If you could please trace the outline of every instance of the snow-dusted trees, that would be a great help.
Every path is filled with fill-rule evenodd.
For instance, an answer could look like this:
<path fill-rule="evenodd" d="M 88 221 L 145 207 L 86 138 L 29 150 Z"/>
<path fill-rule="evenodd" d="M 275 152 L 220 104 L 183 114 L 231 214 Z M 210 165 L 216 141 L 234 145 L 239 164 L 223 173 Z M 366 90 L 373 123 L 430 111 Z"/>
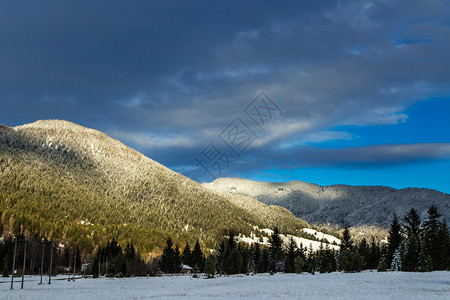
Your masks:
<path fill-rule="evenodd" d="M 387 266 L 390 266 L 394 257 L 394 254 L 402 242 L 403 239 L 401 233 L 401 226 L 399 222 L 398 223 L 398 218 L 396 214 L 394 212 L 394 216 L 390 226 L 388 240 L 386 259 L 386 262 Z"/>
<path fill-rule="evenodd" d="M 293 238 L 291 237 L 287 246 L 286 251 L 286 255 L 284 267 L 284 272 L 287 273 L 294 273 L 295 271 L 295 260 L 297 256 L 297 244 Z"/>
<path fill-rule="evenodd" d="M 420 271 L 443 270 L 450 268 L 449 260 L 450 250 L 450 238 L 445 220 L 440 221 L 440 215 L 433 204 L 427 211 L 427 218 L 422 225 L 420 214 L 413 208 L 407 212 L 403 219 L 404 223 L 400 232 L 400 225 L 395 214 L 390 228 L 388 240 L 388 249 L 387 254 L 389 259 L 393 252 L 390 266 L 392 270 L 411 271 Z"/>
<path fill-rule="evenodd" d="M 283 243 L 280 236 L 279 231 L 277 227 L 275 227 L 270 239 L 270 264 L 269 266 L 270 272 L 275 273 L 282 270 L 283 266 L 283 255 L 284 257 L 283 248 Z"/>

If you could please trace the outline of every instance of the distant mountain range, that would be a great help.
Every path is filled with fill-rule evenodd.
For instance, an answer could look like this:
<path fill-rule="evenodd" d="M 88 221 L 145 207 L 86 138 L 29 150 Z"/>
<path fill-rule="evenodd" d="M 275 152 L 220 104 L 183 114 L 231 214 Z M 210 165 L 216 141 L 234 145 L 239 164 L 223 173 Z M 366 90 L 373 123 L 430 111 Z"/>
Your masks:
<path fill-rule="evenodd" d="M 384 227 L 389 225 L 395 212 L 399 217 L 403 217 L 407 210 L 413 207 L 422 213 L 422 217 L 426 217 L 426 211 L 432 204 L 436 205 L 440 213 L 449 221 L 450 213 L 450 195 L 435 190 L 420 188 L 397 189 L 381 186 L 353 186 L 343 185 L 321 186 L 300 181 L 293 181 L 281 183 L 260 182 L 236 178 L 221 178 L 209 183 L 205 183 L 204 186 L 214 191 L 231 194 L 249 196 L 255 198 L 268 205 L 278 205 L 286 208 L 296 216 L 312 223 L 328 223 L 346 226 L 369 225 L 380 225 Z"/>
<path fill-rule="evenodd" d="M 261 228 L 272 228 L 277 225 L 282 232 L 294 234 L 309 224 L 295 217 L 287 209 L 277 206 L 268 206 L 252 198 L 238 195 L 216 193 L 150 159 L 101 132 L 83 127 L 66 121 L 46 120 L 12 128 L 0 124 L 0 231 L 5 235 L 22 232 L 26 235 L 38 234 L 65 243 L 75 243 L 90 253 L 98 244 L 103 244 L 114 237 L 123 246 L 128 242 L 133 242 L 141 253 L 148 256 L 160 254 L 165 241 L 170 236 L 181 246 L 188 240 L 192 245 L 198 238 L 204 248 L 213 248 L 223 235 L 230 229 L 249 236 L 255 225 Z"/>

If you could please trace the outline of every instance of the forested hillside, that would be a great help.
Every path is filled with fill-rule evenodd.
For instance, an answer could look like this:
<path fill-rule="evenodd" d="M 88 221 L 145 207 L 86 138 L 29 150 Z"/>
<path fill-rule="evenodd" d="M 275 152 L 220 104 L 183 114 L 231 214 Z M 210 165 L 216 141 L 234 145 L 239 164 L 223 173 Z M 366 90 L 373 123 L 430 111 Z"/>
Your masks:
<path fill-rule="evenodd" d="M 187 240 L 193 245 L 198 238 L 204 248 L 214 248 L 224 232 L 230 229 L 248 235 L 254 225 L 264 228 L 278 226 L 282 232 L 294 234 L 308 224 L 295 217 L 283 207 L 267 206 L 252 198 L 235 195 L 220 195 L 146 157 L 134 150 L 100 132 L 65 121 L 47 120 L 13 128 L 0 126 L 0 200 L 1 230 L 5 236 L 22 232 L 26 236 L 37 235 L 65 243 L 77 244 L 82 250 L 90 253 L 98 245 L 104 245 L 114 237 L 124 247 L 129 241 L 135 245 L 140 253 L 148 256 L 160 254 L 167 236 L 172 236 L 174 243 L 184 244 Z"/>

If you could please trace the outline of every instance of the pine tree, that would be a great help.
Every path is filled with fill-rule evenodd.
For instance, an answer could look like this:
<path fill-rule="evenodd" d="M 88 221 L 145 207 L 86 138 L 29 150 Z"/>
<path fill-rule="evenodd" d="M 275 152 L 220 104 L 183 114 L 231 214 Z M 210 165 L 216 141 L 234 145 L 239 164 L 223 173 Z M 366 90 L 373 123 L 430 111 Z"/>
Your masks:
<path fill-rule="evenodd" d="M 403 224 L 404 231 L 407 237 L 408 238 L 409 238 L 413 237 L 418 239 L 421 233 L 421 220 L 420 215 L 416 209 L 412 208 L 408 211 L 404 217 L 404 226 Z"/>
<path fill-rule="evenodd" d="M 271 237 L 271 244 L 270 259 L 270 263 L 269 268 L 272 273 L 276 273 L 278 270 L 278 263 L 283 260 L 282 259 L 282 241 L 277 227 L 274 227 L 274 232 Z"/>
<path fill-rule="evenodd" d="M 439 266 L 441 259 L 439 235 L 440 224 L 439 219 L 441 215 L 438 212 L 436 206 L 433 205 L 427 210 L 428 216 L 423 225 L 423 247 L 421 255 L 421 266 L 423 270 L 423 260 L 426 259 L 427 260 L 428 268 L 431 264 L 436 265 L 436 270 L 438 268 L 438 264 Z"/>
<path fill-rule="evenodd" d="M 350 272 L 352 269 L 352 257 L 351 252 L 347 249 L 345 248 L 339 252 L 338 259 L 338 269 L 339 271 Z"/>
<path fill-rule="evenodd" d="M 193 266 L 190 267 L 192 267 L 198 272 L 202 272 L 203 263 L 204 259 L 204 256 L 202 251 L 198 239 L 191 254 L 191 257 Z"/>
<path fill-rule="evenodd" d="M 173 248 L 173 244 L 171 238 L 169 237 L 166 243 L 166 246 L 163 251 L 163 254 L 160 260 L 160 269 L 165 273 L 177 273 L 180 271 L 180 267 L 182 267 L 178 264 L 179 260 L 179 254 L 177 258 L 177 251 Z"/>
<path fill-rule="evenodd" d="M 192 267 L 192 257 L 190 247 L 188 242 L 186 242 L 186 244 L 181 256 L 183 264 L 184 264 L 188 265 Z"/>
<path fill-rule="evenodd" d="M 402 265 L 402 271 L 415 271 L 418 269 L 419 259 L 420 246 L 421 228 L 421 221 L 419 213 L 413 208 L 404 216 L 404 222 L 405 222 L 403 226 L 406 237 L 405 250 Z"/>
<path fill-rule="evenodd" d="M 328 271 L 326 272 L 331 272 L 336 271 L 337 266 L 336 265 L 336 259 L 335 255 L 334 250 L 331 249 L 328 244 L 326 244 L 325 249 L 325 253 L 326 259 L 328 266 Z"/>
<path fill-rule="evenodd" d="M 264 248 L 261 252 L 261 256 L 258 262 L 258 273 L 266 273 L 268 270 L 270 258 L 269 250 L 268 248 Z"/>
<path fill-rule="evenodd" d="M 425 247 L 422 245 L 419 255 L 418 271 L 421 272 L 431 272 L 433 268 L 432 264 L 432 260 L 425 250 Z"/>
<path fill-rule="evenodd" d="M 401 271 L 402 269 L 402 257 L 403 247 L 403 243 L 395 250 L 391 264 L 391 270 L 396 271 Z"/>
<path fill-rule="evenodd" d="M 392 262 L 394 255 L 395 252 L 399 247 L 402 242 L 401 227 L 396 214 L 395 213 L 389 230 L 388 243 L 386 262 L 387 265 L 390 266 Z"/>
<path fill-rule="evenodd" d="M 136 257 L 136 252 L 133 244 L 131 243 L 127 243 L 127 245 L 124 252 L 125 252 L 125 257 L 129 260 L 135 259 Z"/>
<path fill-rule="evenodd" d="M 359 244 L 358 247 L 358 251 L 363 258 L 364 262 L 364 267 L 365 269 L 370 268 L 369 265 L 369 259 L 370 249 L 365 238 L 363 238 Z"/>
<path fill-rule="evenodd" d="M 378 265 L 379 261 L 381 257 L 380 248 L 374 237 L 372 237 L 369 253 L 369 259 L 368 259 L 366 267 L 369 269 L 376 269 Z"/>
<path fill-rule="evenodd" d="M 295 271 L 295 261 L 297 254 L 297 245 L 292 236 L 289 241 L 288 248 L 287 246 L 286 256 L 284 268 L 284 272 L 287 273 L 294 273 Z"/>
<path fill-rule="evenodd" d="M 204 271 L 208 278 L 214 278 L 216 271 L 215 264 L 213 258 L 210 256 L 206 259 Z"/>
<path fill-rule="evenodd" d="M 253 244 L 252 245 L 252 269 L 254 273 L 258 273 L 259 272 L 258 268 L 258 264 L 261 258 L 261 252 L 260 248 L 261 248 L 259 243 L 255 243 Z"/>
<path fill-rule="evenodd" d="M 307 269 L 309 272 L 310 273 L 314 275 L 317 268 L 317 262 L 316 257 L 312 244 L 310 244 L 308 250 L 308 254 L 306 262 Z"/>
<path fill-rule="evenodd" d="M 351 271 L 359 272 L 362 270 L 364 263 L 363 257 L 356 251 L 352 253 L 351 260 Z"/>
<path fill-rule="evenodd" d="M 439 249 L 439 260 L 440 261 L 435 264 L 437 270 L 450 270 L 450 237 L 449 232 L 445 218 L 440 224 L 438 234 L 438 242 L 440 246 Z"/>
<path fill-rule="evenodd" d="M 241 254 L 242 260 L 242 266 L 240 272 L 240 273 L 244 274 L 248 274 L 249 256 L 249 252 L 247 246 L 248 245 L 239 244 L 238 249 Z"/>
<path fill-rule="evenodd" d="M 216 268 L 218 273 L 221 274 L 225 272 L 224 269 L 224 268 L 226 260 L 225 254 L 226 256 L 226 248 L 225 243 L 226 242 L 222 241 L 219 247 L 218 252 L 216 258 Z"/>
<path fill-rule="evenodd" d="M 377 267 L 377 271 L 380 272 L 385 272 L 387 271 L 387 267 L 385 255 L 384 257 L 383 255 L 380 259 L 380 260 Z"/>
<path fill-rule="evenodd" d="M 92 265 L 92 270 L 93 278 L 98 278 L 100 274 L 99 273 L 99 254 L 95 255 L 95 258 Z M 100 253 L 100 250 L 99 251 Z"/>
<path fill-rule="evenodd" d="M 299 274 L 303 272 L 303 270 L 305 263 L 304 259 L 301 258 L 303 257 L 297 256 L 295 259 L 294 265 L 295 267 L 295 271 L 298 275 Z"/>
<path fill-rule="evenodd" d="M 242 266 L 243 263 L 241 254 L 238 248 L 236 246 L 234 249 L 230 251 L 230 253 L 227 264 L 226 263 L 225 272 L 228 274 L 237 274 L 241 272 Z"/>
<path fill-rule="evenodd" d="M 351 251 L 353 248 L 353 243 L 348 227 L 345 227 L 343 233 L 343 237 L 342 237 L 340 246 L 341 250 L 347 249 L 347 250 Z"/>

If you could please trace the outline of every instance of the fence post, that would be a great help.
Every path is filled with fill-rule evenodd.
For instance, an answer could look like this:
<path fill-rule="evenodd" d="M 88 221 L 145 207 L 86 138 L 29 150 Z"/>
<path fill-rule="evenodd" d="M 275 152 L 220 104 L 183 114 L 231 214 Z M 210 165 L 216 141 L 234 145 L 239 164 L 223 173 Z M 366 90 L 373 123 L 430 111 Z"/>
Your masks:
<path fill-rule="evenodd" d="M 23 266 L 22 273 L 22 278 L 21 289 L 23 289 L 24 285 L 24 276 L 26 265 L 26 254 L 27 246 L 27 242 L 25 239 L 24 252 Z"/>
<path fill-rule="evenodd" d="M 51 254 L 50 261 L 49 276 L 49 280 L 48 284 L 51 284 L 52 269 L 53 263 L 53 245 L 51 245 Z"/>
<path fill-rule="evenodd" d="M 15 237 L 14 253 L 13 260 L 12 272 L 11 281 L 11 289 L 13 289 L 13 282 L 14 278 L 15 264 L 16 259 L 17 245 L 17 237 Z"/>
<path fill-rule="evenodd" d="M 43 275 L 44 261 L 45 245 L 45 241 L 43 242 L 42 251 L 41 267 L 40 278 L 40 283 L 38 284 L 42 284 Z"/>

